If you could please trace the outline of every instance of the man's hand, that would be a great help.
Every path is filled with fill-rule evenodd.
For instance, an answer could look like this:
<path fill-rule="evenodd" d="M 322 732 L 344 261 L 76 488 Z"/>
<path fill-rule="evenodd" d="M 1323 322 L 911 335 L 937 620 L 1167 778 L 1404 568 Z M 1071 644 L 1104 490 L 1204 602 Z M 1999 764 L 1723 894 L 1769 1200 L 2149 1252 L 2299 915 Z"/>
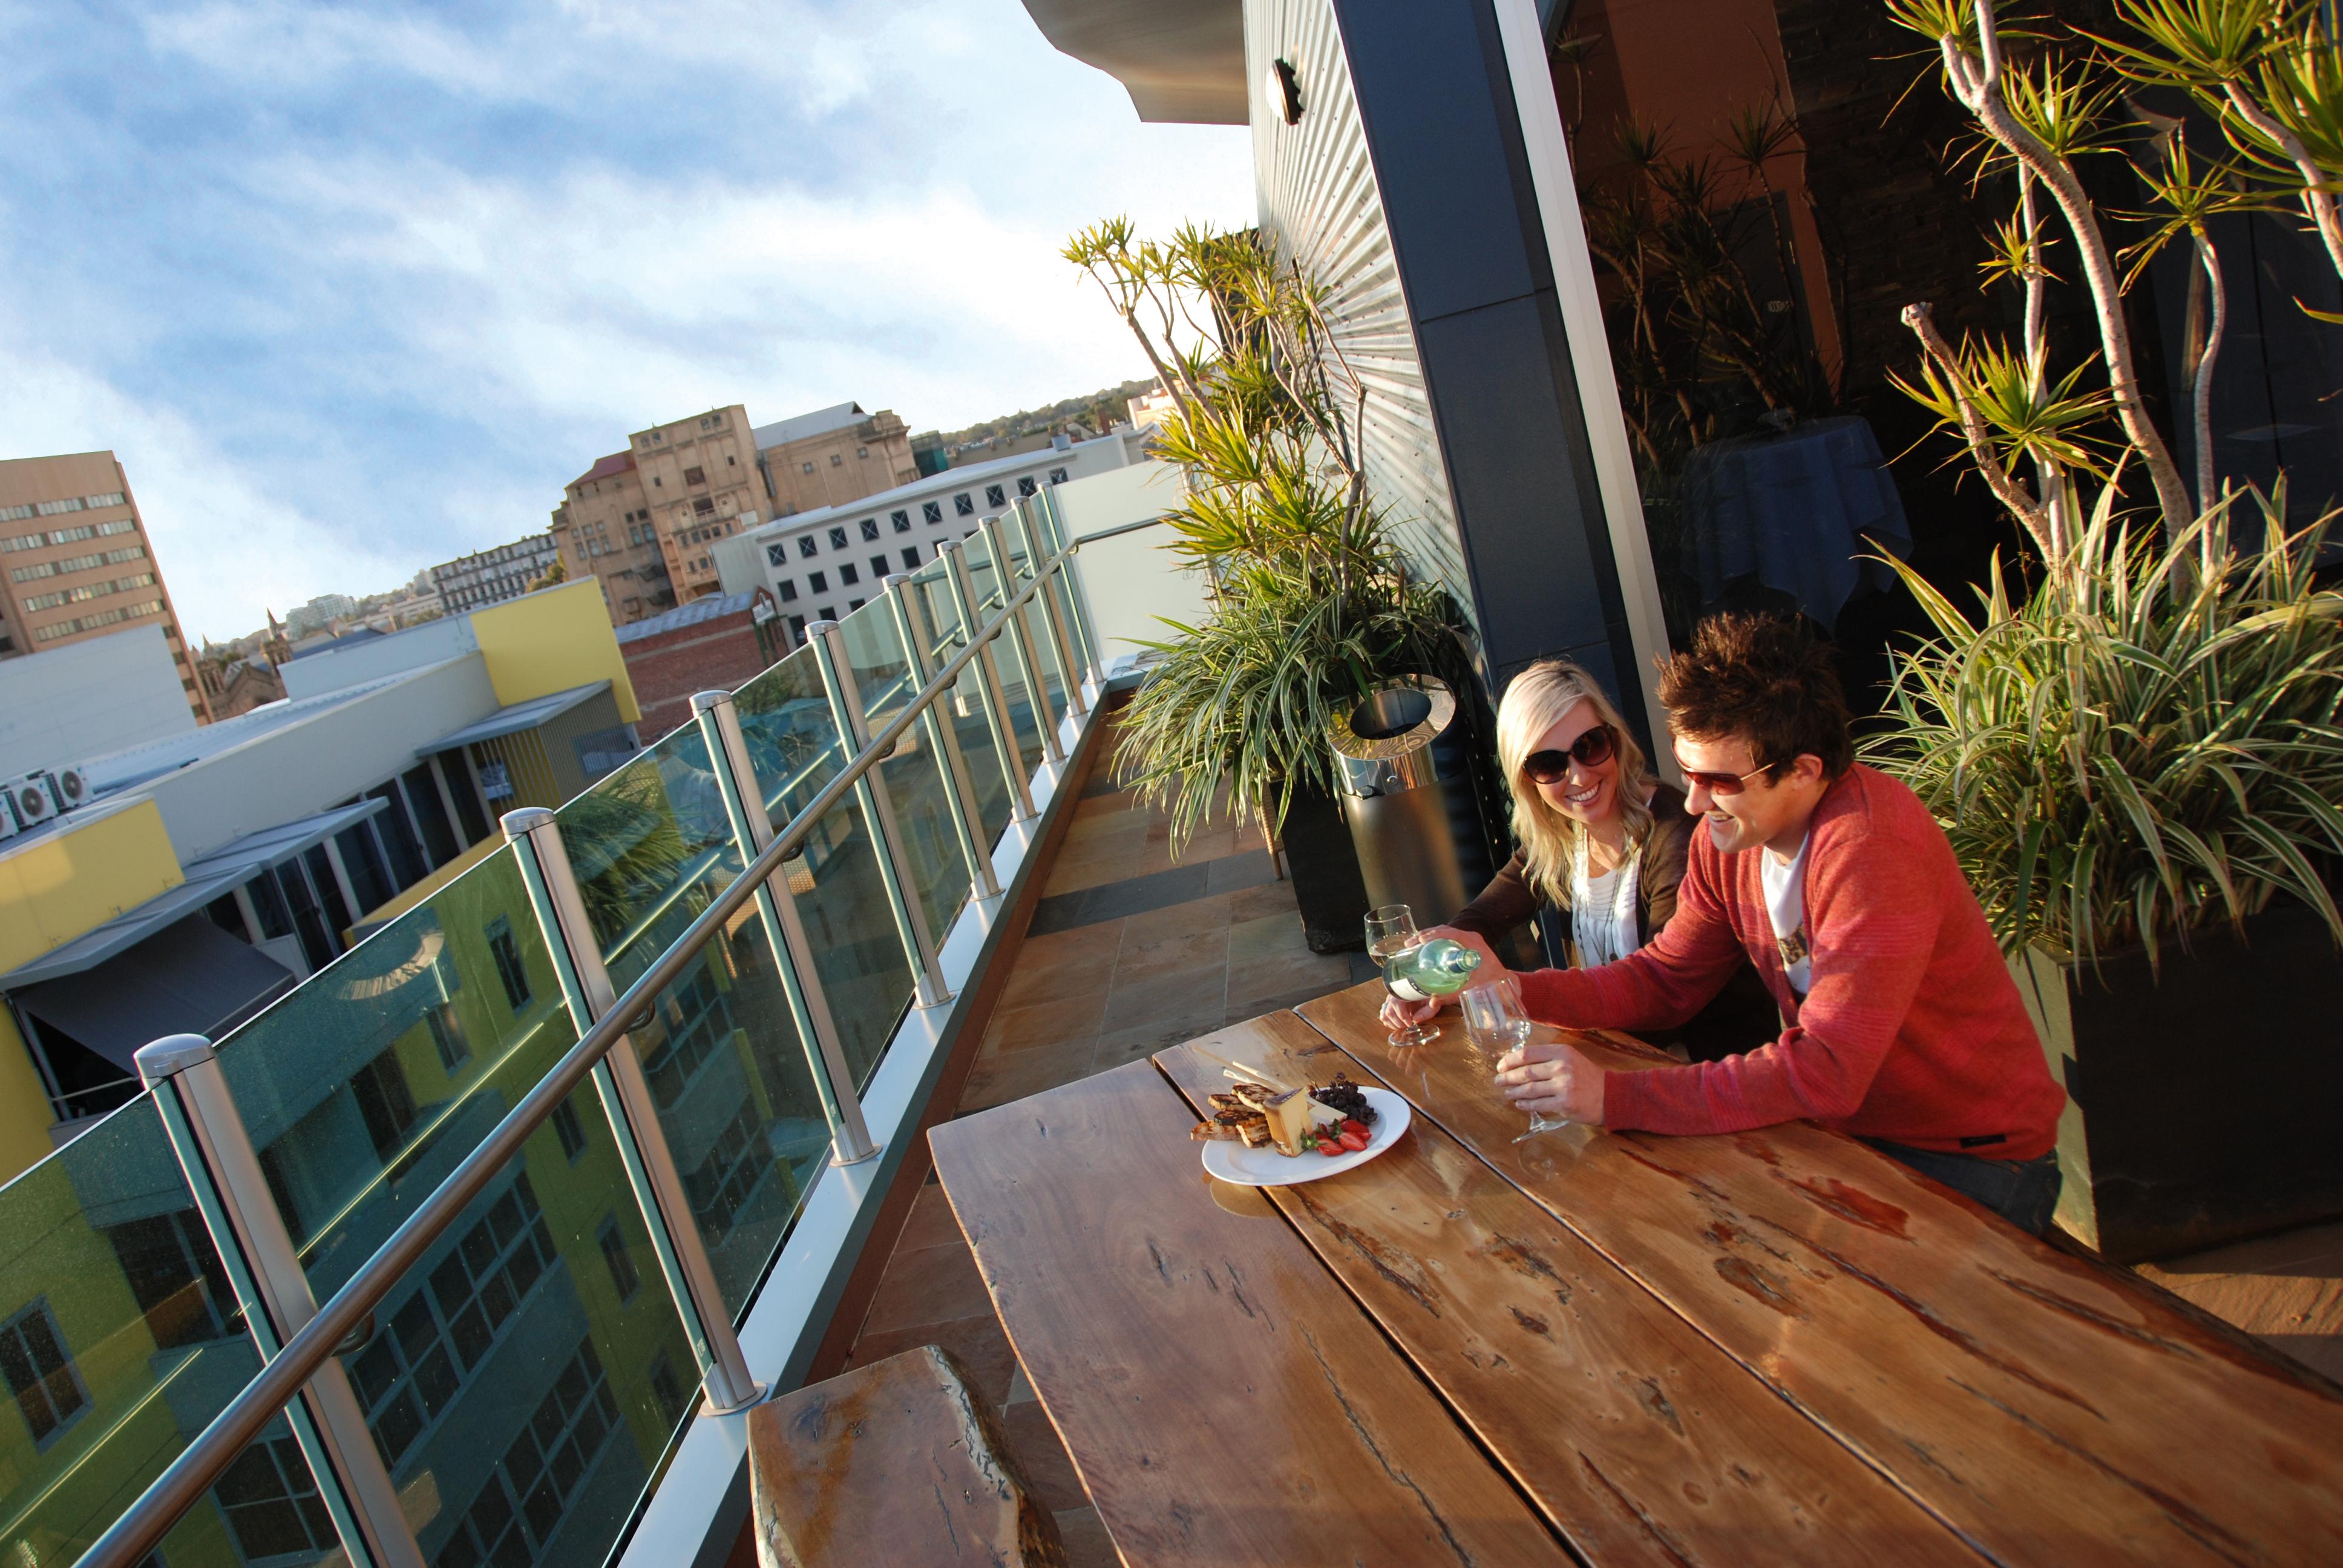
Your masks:
<path fill-rule="evenodd" d="M 1494 1080 L 1509 1100 L 1524 1111 L 1562 1117 L 1569 1121 L 1589 1125 L 1603 1125 L 1605 1070 L 1571 1045 L 1556 1042 L 1530 1044 L 1500 1058 Z"/>
<path fill-rule="evenodd" d="M 1455 994 L 1411 1002 L 1387 993 L 1379 1017 L 1386 1028 L 1395 1030 L 1413 1027 L 1433 1019 L 1443 1008 L 1456 1003 Z M 1443 925 L 1424 930 L 1421 934 L 1426 941 L 1437 938 L 1449 938 L 1481 953 L 1482 967 L 1474 971 L 1474 980 L 1503 972 L 1503 966 L 1483 936 Z"/>

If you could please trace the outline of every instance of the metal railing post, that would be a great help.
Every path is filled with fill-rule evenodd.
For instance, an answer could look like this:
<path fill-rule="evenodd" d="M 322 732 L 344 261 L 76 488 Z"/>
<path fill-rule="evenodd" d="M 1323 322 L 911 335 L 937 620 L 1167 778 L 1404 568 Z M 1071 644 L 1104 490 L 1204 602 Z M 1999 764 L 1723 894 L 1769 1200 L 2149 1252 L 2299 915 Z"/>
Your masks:
<path fill-rule="evenodd" d="M 629 1033 L 621 1035 L 591 1070 L 681 1322 L 701 1359 L 709 1413 L 733 1412 L 759 1401 L 765 1392 L 749 1372 Z M 609 1011 L 617 998 L 586 910 L 554 812 L 539 806 L 508 812 L 500 820 L 506 837 L 514 846 L 534 910 L 561 982 L 574 1026 L 581 1037 Z"/>
<path fill-rule="evenodd" d="M 1023 614 L 1012 611 L 1007 618 L 1011 651 L 1026 690 L 1047 761 L 1054 769 L 1062 769 L 1064 755 L 1057 737 L 1058 721 L 1051 708 L 1040 664 L 1036 657 Z M 1001 582 L 1004 606 L 1012 601 L 1018 583 L 1013 563 L 1003 539 L 999 516 L 983 518 L 980 526 L 998 579 Z"/>
<path fill-rule="evenodd" d="M 923 717 L 930 743 L 940 760 L 951 805 L 953 828 L 970 874 L 973 896 L 980 901 L 997 898 L 1000 893 L 971 779 L 951 717 L 940 699 L 927 707 Z M 909 574 L 892 574 L 886 578 L 887 594 L 917 687 L 924 687 L 931 677 L 928 650 L 933 646 L 925 616 L 916 596 L 916 585 Z"/>
<path fill-rule="evenodd" d="M 277 1357 L 286 1342 L 317 1314 L 317 1302 L 282 1213 L 277 1204 L 208 1039 L 183 1033 L 139 1048 L 135 1058 L 142 1082 L 154 1092 L 157 1109 L 263 1362 Z M 424 1560 L 342 1361 L 326 1360 L 284 1413 L 310 1466 L 352 1562 L 379 1568 L 423 1568 Z"/>
<path fill-rule="evenodd" d="M 834 1164 L 844 1166 L 866 1161 L 877 1153 L 808 936 L 785 872 L 777 872 L 759 887 L 755 899 L 793 1021 L 801 1040 L 831 1134 Z M 752 861 L 774 839 L 769 813 L 756 780 L 732 692 L 713 690 L 695 694 L 691 699 L 744 863 Z"/>
<path fill-rule="evenodd" d="M 915 1005 L 923 1009 L 942 1005 L 954 994 L 944 978 L 919 892 L 907 875 L 910 856 L 882 771 L 883 763 L 870 768 L 856 781 L 855 791 L 870 832 L 880 879 L 915 980 Z M 870 744 L 870 732 L 861 699 L 851 679 L 851 666 L 840 624 L 821 619 L 809 624 L 808 633 L 835 723 L 854 754 Z"/>
<path fill-rule="evenodd" d="M 1022 822 L 1036 815 L 990 638 L 981 640 L 976 660 L 991 739 L 1010 791 L 1012 820 Z M 975 644 L 981 623 L 977 597 L 967 562 L 965 540 L 955 540 L 946 546 L 943 554 L 948 565 L 947 578 L 965 638 Z"/>
<path fill-rule="evenodd" d="M 1040 515 L 1048 532 L 1051 548 L 1061 572 L 1069 608 L 1069 618 L 1077 650 L 1097 696 L 1104 697 L 1107 679 L 1077 558 L 1071 546 L 1053 493 L 1046 489 L 1041 496 Z"/>
<path fill-rule="evenodd" d="M 1029 562 L 1040 582 L 1035 598 L 1059 671 L 1067 709 L 1077 720 L 1086 716 L 1089 708 L 1081 693 L 1082 676 L 1074 660 L 1072 650 L 1050 580 L 1057 569 L 1034 522 L 1034 502 L 1021 501 L 1016 512 L 1018 526 Z"/>

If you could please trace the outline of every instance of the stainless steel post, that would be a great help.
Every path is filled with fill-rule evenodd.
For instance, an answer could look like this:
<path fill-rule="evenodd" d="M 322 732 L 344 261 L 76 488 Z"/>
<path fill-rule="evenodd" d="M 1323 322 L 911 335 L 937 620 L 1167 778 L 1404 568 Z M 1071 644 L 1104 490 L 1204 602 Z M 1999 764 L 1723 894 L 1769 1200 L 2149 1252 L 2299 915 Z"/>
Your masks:
<path fill-rule="evenodd" d="M 909 857 L 880 763 L 869 769 L 856 782 L 855 790 L 870 830 L 881 880 L 913 973 L 917 1005 L 927 1009 L 943 1004 L 954 994 L 944 979 L 919 893 L 907 876 Z M 860 694 L 853 685 L 841 628 L 835 620 L 812 622 L 807 629 L 835 720 L 850 754 L 859 753 L 870 743 L 870 732 Z"/>
<path fill-rule="evenodd" d="M 1027 821 L 1036 815 L 990 638 L 983 640 L 976 658 L 991 739 L 1010 791 L 1012 820 Z M 943 555 L 948 564 L 947 578 L 965 637 L 975 642 L 980 624 L 978 599 L 967 562 L 964 539 L 946 545 Z"/>
<path fill-rule="evenodd" d="M 1057 737 L 1058 723 L 1049 701 L 1040 663 L 1036 658 L 1023 614 L 1011 611 L 1007 618 L 1011 651 L 1029 698 L 1046 760 L 1055 769 L 1063 768 L 1064 755 Z M 1014 598 L 1017 582 L 1013 563 L 1004 542 L 999 516 L 982 518 L 980 528 L 998 579 L 1002 584 L 1004 606 Z"/>
<path fill-rule="evenodd" d="M 832 1136 L 833 1163 L 849 1166 L 877 1154 L 812 950 L 785 873 L 777 873 L 759 887 L 755 897 L 793 1021 L 802 1042 Z M 732 693 L 710 689 L 691 698 L 744 863 L 752 860 L 774 838 L 769 811 L 755 777 Z"/>
<path fill-rule="evenodd" d="M 988 901 L 1001 892 L 993 869 L 977 799 L 951 715 L 940 699 L 928 706 L 923 716 L 928 740 L 939 759 L 951 801 L 953 828 L 970 874 L 974 898 Z M 913 579 L 906 574 L 892 574 L 885 581 L 900 637 L 907 650 L 915 686 L 923 688 L 931 677 L 929 651 L 933 645 Z"/>
<path fill-rule="evenodd" d="M 1034 519 L 1033 500 L 1021 502 L 1016 513 L 1018 528 L 1030 565 L 1040 582 L 1035 598 L 1059 672 L 1067 709 L 1078 719 L 1087 715 L 1088 706 L 1081 693 L 1082 676 L 1074 660 L 1071 648 L 1050 580 L 1055 571 Z"/>
<path fill-rule="evenodd" d="M 708 1409 L 712 1414 L 734 1412 L 759 1402 L 765 1392 L 749 1372 L 629 1033 L 617 1040 L 592 1070 L 669 1289 L 686 1329 L 702 1360 Z M 609 1011 L 617 998 L 583 903 L 554 811 L 531 806 L 508 813 L 500 820 L 507 839 L 514 844 L 537 917 L 561 981 L 574 1026 L 581 1036 Z"/>
<path fill-rule="evenodd" d="M 207 1038 L 183 1033 L 140 1047 L 135 1059 L 142 1082 L 153 1091 L 163 1121 L 263 1362 L 275 1358 L 287 1341 L 317 1315 L 317 1302 Z M 423 1568 L 424 1560 L 341 1360 L 327 1359 L 285 1412 L 353 1562 L 382 1568 Z"/>

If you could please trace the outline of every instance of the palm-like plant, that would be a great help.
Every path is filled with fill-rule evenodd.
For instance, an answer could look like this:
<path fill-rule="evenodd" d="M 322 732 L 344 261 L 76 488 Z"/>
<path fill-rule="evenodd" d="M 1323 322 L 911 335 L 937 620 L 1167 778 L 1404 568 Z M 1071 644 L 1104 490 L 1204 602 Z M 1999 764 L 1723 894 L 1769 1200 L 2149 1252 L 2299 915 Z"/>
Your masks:
<path fill-rule="evenodd" d="M 1996 564 L 1978 618 L 1970 618 L 1902 562 L 1890 560 L 1933 620 L 1939 635 L 1897 655 L 1892 713 L 1900 723 L 1866 742 L 1865 758 L 1908 782 L 1945 828 L 2004 949 L 2014 955 L 2033 945 L 2062 960 L 2092 962 L 2101 950 L 2135 940 L 2157 962 L 2160 939 L 2220 918 L 2236 923 L 2283 894 L 2318 910 L 2342 944 L 2343 920 L 2321 869 L 2343 859 L 2343 594 L 2316 587 L 2310 569 L 2326 540 L 2329 518 L 2289 537 L 2283 528 L 2284 493 L 2259 498 L 2264 542 L 2252 552 L 2231 552 L 2227 501 L 2206 512 L 2171 548 L 2115 519 L 2110 485 L 2057 576 L 2066 587 L 2014 605 Z"/>

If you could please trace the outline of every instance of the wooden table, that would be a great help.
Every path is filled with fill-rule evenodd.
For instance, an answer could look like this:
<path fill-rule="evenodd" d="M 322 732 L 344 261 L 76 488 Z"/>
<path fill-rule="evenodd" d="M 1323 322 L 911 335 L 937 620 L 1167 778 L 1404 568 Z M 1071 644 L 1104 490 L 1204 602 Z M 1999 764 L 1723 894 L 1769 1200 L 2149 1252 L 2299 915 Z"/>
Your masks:
<path fill-rule="evenodd" d="M 1126 1563 L 2343 1563 L 2343 1402 L 2332 1388 L 2125 1276 L 2032 1241 L 1862 1145 L 1803 1123 L 1726 1138 L 1669 1138 L 1577 1128 L 1513 1143 L 1523 1126 L 1453 1020 L 1431 1046 L 1394 1051 L 1373 1019 L 1382 990 L 1373 984 L 1225 1030 L 1197 1044 L 1284 1078 L 1378 1077 L 1419 1111 L 1402 1144 L 1351 1173 L 1262 1194 L 1211 1182 L 1182 1133 L 1221 1070 L 1187 1049 L 936 1129 L 938 1168 L 1013 1346 Z M 1649 1055 L 1595 1047 L 1607 1067 L 1648 1068 Z"/>

